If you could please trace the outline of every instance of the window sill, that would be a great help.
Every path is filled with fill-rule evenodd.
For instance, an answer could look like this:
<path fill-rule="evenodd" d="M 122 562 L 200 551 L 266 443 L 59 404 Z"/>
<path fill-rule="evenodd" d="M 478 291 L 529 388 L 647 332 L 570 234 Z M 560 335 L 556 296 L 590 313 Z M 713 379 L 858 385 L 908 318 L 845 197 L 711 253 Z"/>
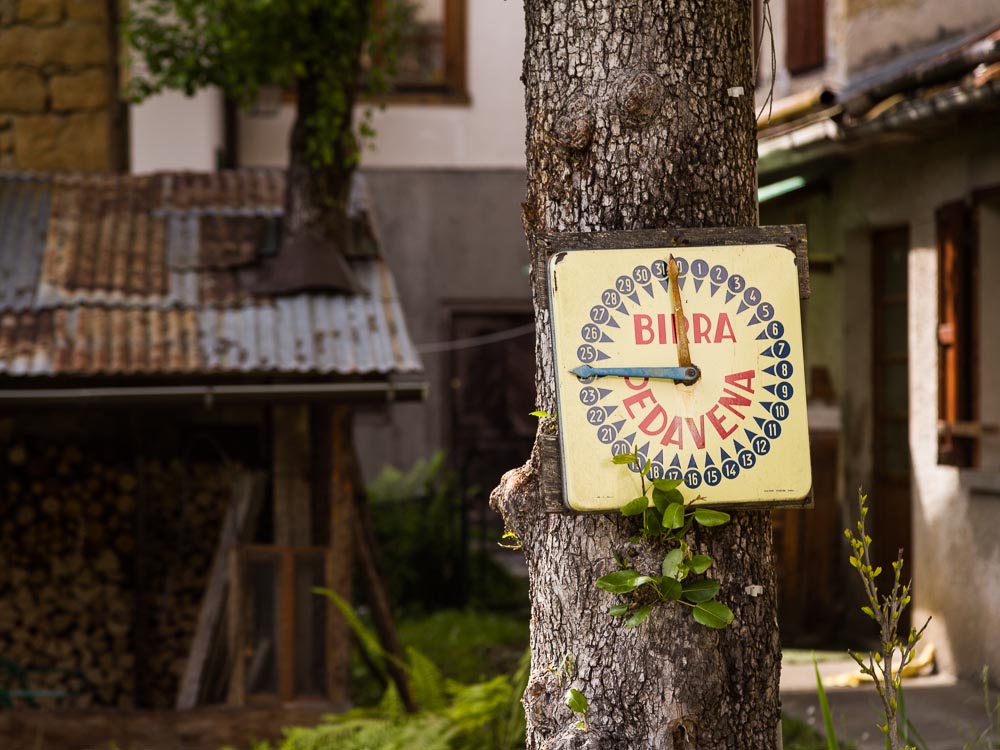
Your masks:
<path fill-rule="evenodd" d="M 424 90 L 404 90 L 376 95 L 362 95 L 359 100 L 363 104 L 424 106 L 467 106 L 471 104 L 471 98 L 467 92 L 458 90 L 434 89 Z"/>

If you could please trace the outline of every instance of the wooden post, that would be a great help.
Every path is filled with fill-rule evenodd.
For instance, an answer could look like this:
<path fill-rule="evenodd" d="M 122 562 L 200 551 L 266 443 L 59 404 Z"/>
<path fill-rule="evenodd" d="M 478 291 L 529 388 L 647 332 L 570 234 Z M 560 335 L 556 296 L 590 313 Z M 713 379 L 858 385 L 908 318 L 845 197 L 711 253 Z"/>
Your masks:
<path fill-rule="evenodd" d="M 330 588 L 346 601 L 351 603 L 355 549 L 354 537 L 355 525 L 355 471 L 353 465 L 352 411 L 347 405 L 337 404 L 332 408 L 330 449 L 331 453 L 330 506 L 330 537 L 332 552 L 329 559 L 328 579 Z M 328 691 L 330 699 L 335 705 L 346 705 L 350 702 L 349 687 L 351 660 L 351 633 L 349 625 L 339 610 L 331 603 L 329 607 L 327 638 Z"/>
<path fill-rule="evenodd" d="M 305 404 L 273 406 L 272 416 L 274 533 L 276 544 L 290 546 L 309 546 L 312 542 L 312 521 L 310 483 L 310 436 L 309 409 Z"/>
<path fill-rule="evenodd" d="M 230 564 L 228 558 L 229 550 L 236 545 L 250 542 L 263 500 L 265 484 L 263 475 L 258 472 L 242 472 L 234 478 L 232 496 L 224 518 L 211 571 L 199 612 L 197 627 L 179 687 L 176 708 L 189 710 L 203 701 L 206 677 L 213 654 L 212 647 L 220 641 L 219 634 L 226 619 L 227 592 L 231 581 Z M 235 655 L 231 652 L 228 659 L 233 660 Z"/>

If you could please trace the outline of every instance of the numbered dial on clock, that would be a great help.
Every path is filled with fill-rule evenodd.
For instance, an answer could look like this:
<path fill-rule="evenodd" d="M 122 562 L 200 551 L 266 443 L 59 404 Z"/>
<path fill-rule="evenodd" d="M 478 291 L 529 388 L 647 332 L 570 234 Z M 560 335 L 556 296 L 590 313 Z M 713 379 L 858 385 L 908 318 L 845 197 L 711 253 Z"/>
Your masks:
<path fill-rule="evenodd" d="M 565 491 L 570 506 L 580 510 L 605 510 L 618 507 L 636 495 L 641 471 L 648 477 L 680 479 L 685 500 L 716 504 L 793 502 L 808 495 L 810 484 L 797 272 L 791 251 L 777 246 L 674 249 L 684 317 L 673 313 L 666 250 L 591 250 L 562 253 L 551 260 L 550 278 Z M 700 369 L 700 378 L 692 384 L 655 377 L 656 369 L 678 365 L 678 326 L 686 330 L 692 364 Z M 639 456 L 629 471 L 611 463 L 611 457 L 627 452 Z M 582 377 L 568 372 L 587 364 L 601 374 Z"/>

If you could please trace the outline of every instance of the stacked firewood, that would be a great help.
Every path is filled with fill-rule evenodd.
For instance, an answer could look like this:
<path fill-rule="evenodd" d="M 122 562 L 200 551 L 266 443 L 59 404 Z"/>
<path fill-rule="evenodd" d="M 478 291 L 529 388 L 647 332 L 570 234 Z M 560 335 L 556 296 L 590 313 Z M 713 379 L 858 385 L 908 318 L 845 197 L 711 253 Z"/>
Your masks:
<path fill-rule="evenodd" d="M 217 465 L 196 463 L 187 468 L 178 460 L 165 464 L 153 460 L 145 465 L 144 481 L 155 490 L 145 518 L 145 532 L 149 553 L 145 558 L 144 577 L 150 612 L 147 658 L 144 671 L 147 676 L 143 701 L 154 708 L 169 708 L 175 704 L 178 685 L 194 635 L 199 610 L 219 536 L 220 527 L 232 490 L 232 472 Z"/>
<path fill-rule="evenodd" d="M 199 603 L 230 491 L 229 472 L 216 465 L 102 456 L 84 444 L 15 440 L 0 443 L 0 657 L 23 667 L 49 669 L 29 673 L 30 688 L 64 692 L 67 697 L 45 699 L 73 706 L 171 706 L 196 622 Z M 8 679 L 0 668 L 0 682 Z"/>

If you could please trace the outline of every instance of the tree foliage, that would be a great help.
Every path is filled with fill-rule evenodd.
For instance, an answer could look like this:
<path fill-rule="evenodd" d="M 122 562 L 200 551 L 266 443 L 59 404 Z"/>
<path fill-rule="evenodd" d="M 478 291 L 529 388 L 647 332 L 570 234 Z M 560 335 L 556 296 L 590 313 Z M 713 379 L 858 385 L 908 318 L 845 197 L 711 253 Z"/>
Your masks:
<path fill-rule="evenodd" d="M 126 46 L 138 59 L 129 88 L 129 95 L 137 101 L 166 90 L 180 90 L 190 95 L 204 87 L 218 87 L 231 99 L 245 105 L 254 101 L 263 86 L 276 86 L 287 90 L 309 88 L 315 91 L 315 103 L 310 102 L 305 122 L 307 157 L 316 166 L 332 166 L 338 157 L 356 161 L 358 140 L 350 124 L 354 98 L 364 67 L 365 87 L 375 93 L 388 88 L 400 32 L 410 14 L 409 3 L 371 0 L 150 0 L 134 4 L 124 27 Z M 371 134 L 366 122 L 361 125 L 361 135 Z M 347 144 L 336 144 L 338 137 L 347 139 Z M 369 63 L 362 67 L 363 55 Z"/>

